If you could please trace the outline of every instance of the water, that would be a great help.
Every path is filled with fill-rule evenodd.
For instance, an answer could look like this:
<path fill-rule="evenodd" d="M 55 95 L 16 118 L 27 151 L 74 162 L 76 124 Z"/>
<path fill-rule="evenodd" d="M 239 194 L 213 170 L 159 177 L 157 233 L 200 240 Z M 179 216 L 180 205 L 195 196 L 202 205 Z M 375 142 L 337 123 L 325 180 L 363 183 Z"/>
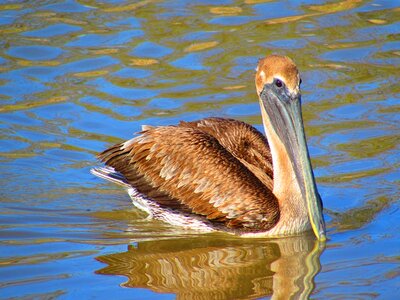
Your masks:
<path fill-rule="evenodd" d="M 48 298 L 231 299 L 245 298 L 394 299 L 400 294 L 399 157 L 399 122 L 400 6 L 397 1 L 256 1 L 167 1 L 3 1 L 0 5 L 0 115 L 1 121 L 0 298 Z M 88 171 L 96 163 L 95 154 L 114 143 L 130 138 L 143 124 L 164 125 L 211 116 L 233 117 L 250 123 L 261 130 L 261 119 L 252 78 L 259 58 L 271 52 L 289 55 L 295 60 L 302 74 L 304 120 L 317 181 L 324 204 L 329 240 L 321 246 L 310 235 L 274 240 L 242 240 L 220 234 L 194 235 L 151 220 L 133 208 L 127 195 L 118 187 L 94 177 Z"/>

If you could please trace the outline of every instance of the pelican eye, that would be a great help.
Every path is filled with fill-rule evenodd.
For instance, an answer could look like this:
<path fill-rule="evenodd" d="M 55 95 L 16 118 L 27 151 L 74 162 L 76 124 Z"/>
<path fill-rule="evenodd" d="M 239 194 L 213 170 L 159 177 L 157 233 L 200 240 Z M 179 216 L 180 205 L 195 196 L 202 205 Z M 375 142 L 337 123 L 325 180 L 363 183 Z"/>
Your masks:
<path fill-rule="evenodd" d="M 279 88 L 281 88 L 283 85 L 282 81 L 278 79 L 275 80 L 275 85 Z"/>

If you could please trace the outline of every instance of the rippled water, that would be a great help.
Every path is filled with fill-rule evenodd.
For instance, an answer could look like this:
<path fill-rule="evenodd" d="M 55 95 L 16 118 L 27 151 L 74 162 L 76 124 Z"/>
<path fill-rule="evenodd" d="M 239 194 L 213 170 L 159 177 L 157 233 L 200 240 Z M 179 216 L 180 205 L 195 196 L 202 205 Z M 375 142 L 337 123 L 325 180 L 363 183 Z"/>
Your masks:
<path fill-rule="evenodd" d="M 3 1 L 0 5 L 0 117 L 1 121 L 0 298 L 22 297 L 33 298 L 136 298 L 229 299 L 270 297 L 274 298 L 363 299 L 394 299 L 400 294 L 399 157 L 399 122 L 400 6 L 398 1 L 259 1 L 169 1 L 67 0 L 63 1 Z M 253 82 L 254 70 L 259 58 L 271 52 L 290 55 L 297 63 L 303 78 L 303 111 L 310 149 L 328 226 L 328 243 L 321 245 L 308 235 L 284 239 L 266 240 L 242 240 L 218 234 L 195 236 L 150 220 L 133 208 L 127 195 L 120 188 L 92 176 L 88 170 L 97 163 L 94 155 L 112 144 L 131 137 L 144 124 L 163 125 L 210 116 L 232 117 L 251 123 L 261 130 L 261 119 Z"/>

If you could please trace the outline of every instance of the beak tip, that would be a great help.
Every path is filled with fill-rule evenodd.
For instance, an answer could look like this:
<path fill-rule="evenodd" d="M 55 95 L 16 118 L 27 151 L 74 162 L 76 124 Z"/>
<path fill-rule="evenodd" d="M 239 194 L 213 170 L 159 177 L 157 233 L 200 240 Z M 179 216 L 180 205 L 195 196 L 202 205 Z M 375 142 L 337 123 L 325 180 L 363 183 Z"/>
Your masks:
<path fill-rule="evenodd" d="M 313 225 L 313 230 L 315 234 L 315 235 L 320 242 L 325 242 L 327 240 L 326 235 L 325 226 L 324 222 L 320 224 L 320 227 L 314 228 L 314 226 Z"/>
<path fill-rule="evenodd" d="M 318 237 L 317 235 L 317 239 L 321 242 L 325 242 L 327 238 L 326 239 L 326 235 L 325 232 L 319 232 Z"/>

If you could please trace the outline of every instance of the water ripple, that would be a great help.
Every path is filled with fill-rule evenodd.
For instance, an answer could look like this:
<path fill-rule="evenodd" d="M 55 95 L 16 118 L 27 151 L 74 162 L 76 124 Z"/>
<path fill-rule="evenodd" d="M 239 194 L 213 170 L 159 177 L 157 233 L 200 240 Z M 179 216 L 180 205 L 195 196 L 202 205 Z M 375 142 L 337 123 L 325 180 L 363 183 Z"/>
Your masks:
<path fill-rule="evenodd" d="M 188 295 L 189 289 L 179 289 L 179 283 L 194 287 L 210 286 L 204 276 L 224 275 L 226 288 L 208 294 L 196 290 L 196 296 L 216 295 L 221 298 L 240 298 L 278 296 L 283 290 L 275 289 L 277 280 L 288 284 L 312 281 L 304 290 L 315 298 L 394 298 L 399 275 L 396 261 L 400 228 L 397 219 L 399 208 L 399 79 L 400 46 L 399 37 L 399 4 L 395 1 L 352 1 L 348 0 L 295 2 L 251 0 L 241 2 L 215 1 L 93 1 L 56 0 L 4 2 L 0 4 L 0 122 L 1 130 L 0 153 L 2 181 L 0 207 L 0 257 L 1 295 L 5 297 L 77 297 L 156 298 L 158 292 Z M 131 137 L 140 130 L 142 124 L 165 125 L 212 116 L 233 117 L 250 123 L 262 131 L 260 112 L 253 84 L 254 68 L 264 53 L 280 53 L 292 56 L 302 73 L 303 115 L 317 182 L 324 204 L 329 240 L 323 255 L 310 246 L 307 238 L 294 242 L 233 242 L 225 237 L 192 237 L 158 222 L 149 220 L 133 208 L 126 194 L 117 187 L 93 178 L 88 169 L 96 163 L 95 154 L 112 144 Z M 303 278 L 279 277 L 279 267 L 289 266 L 292 257 Z M 146 265 L 134 265 L 137 252 L 150 262 L 149 276 L 132 276 L 132 270 L 144 270 Z M 123 274 L 129 279 L 123 286 L 140 288 L 120 289 L 120 276 L 103 276 L 98 274 Z M 151 286 L 147 278 L 155 278 L 159 287 Z M 230 284 L 239 277 L 237 289 L 231 289 Z M 126 251 L 126 244 L 137 246 L 137 250 Z M 180 242 L 168 239 L 178 235 L 183 237 Z M 254 267 L 260 257 L 262 263 Z"/>

